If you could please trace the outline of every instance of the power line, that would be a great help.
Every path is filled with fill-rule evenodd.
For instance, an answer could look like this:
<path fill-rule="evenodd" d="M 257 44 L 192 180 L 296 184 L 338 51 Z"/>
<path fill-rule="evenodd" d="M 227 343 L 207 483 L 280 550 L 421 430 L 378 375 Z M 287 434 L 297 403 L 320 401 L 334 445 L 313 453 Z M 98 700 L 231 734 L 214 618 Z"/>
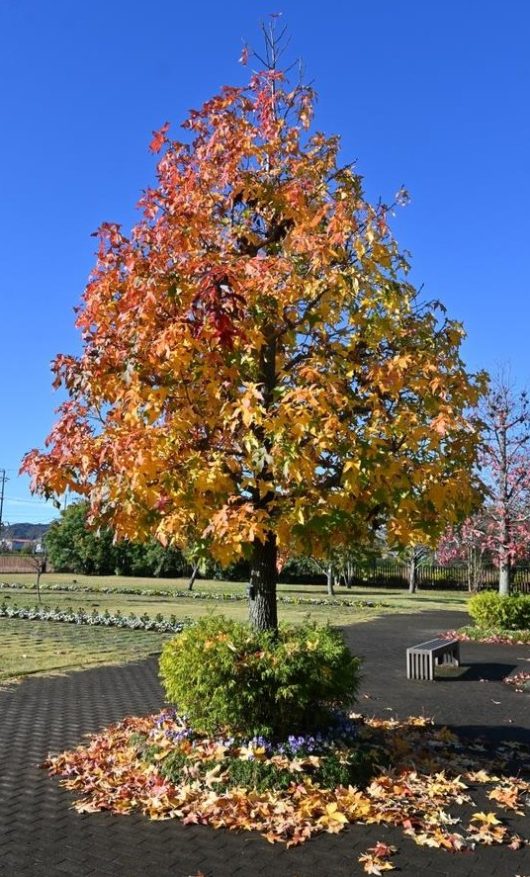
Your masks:
<path fill-rule="evenodd" d="M 30 504 L 42 506 L 46 506 L 50 507 L 51 503 L 45 500 L 39 500 L 31 499 L 20 497 L 12 497 L 6 500 L 7 503 L 18 504 Z"/>

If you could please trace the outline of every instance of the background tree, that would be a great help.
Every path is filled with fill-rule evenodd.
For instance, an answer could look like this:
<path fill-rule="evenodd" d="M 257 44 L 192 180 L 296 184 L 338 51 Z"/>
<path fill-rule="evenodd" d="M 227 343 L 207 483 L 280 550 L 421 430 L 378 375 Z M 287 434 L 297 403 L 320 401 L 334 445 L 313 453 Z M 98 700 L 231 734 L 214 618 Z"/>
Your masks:
<path fill-rule="evenodd" d="M 416 593 L 418 586 L 418 570 L 421 565 L 432 559 L 433 551 L 428 545 L 415 543 L 408 546 L 402 554 L 403 558 L 408 565 L 409 593 Z"/>
<path fill-rule="evenodd" d="M 276 592 L 278 551 L 326 557 L 332 547 L 363 540 L 384 521 L 389 542 L 398 544 L 445 527 L 472 501 L 476 438 L 463 414 L 477 399 L 480 384 L 468 376 L 460 357 L 461 325 L 445 319 L 437 307 L 422 303 L 406 278 L 407 265 L 389 231 L 389 206 L 367 202 L 354 167 L 338 163 L 339 138 L 309 132 L 314 93 L 302 84 L 291 86 L 277 66 L 278 44 L 267 30 L 265 64 L 243 88 L 226 87 L 183 123 L 191 141 L 169 140 L 167 123 L 154 135 L 150 149 L 161 154 L 156 185 L 141 198 L 143 217 L 128 237 L 113 222 L 101 225 L 98 259 L 76 320 L 84 345 L 80 357 L 59 355 L 54 366 L 56 381 L 70 394 L 43 452 L 33 451 L 24 459 L 23 470 L 32 474 L 35 488 L 49 494 L 71 489 L 88 497 L 93 519 L 109 523 L 118 536 L 140 541 L 154 536 L 166 544 L 185 546 L 193 533 L 207 539 L 213 556 L 224 565 L 245 556 L 251 565 L 249 618 L 256 629 L 274 629 L 277 624 Z"/>
<path fill-rule="evenodd" d="M 486 533 L 486 546 L 497 559 L 499 570 L 499 593 L 508 594 L 510 590 L 512 566 L 519 557 L 527 555 L 530 545 L 530 412 L 527 391 L 516 393 L 506 379 L 500 378 L 493 384 L 483 409 L 484 437 L 482 460 L 486 490 L 489 526 Z"/>
<path fill-rule="evenodd" d="M 313 567 L 326 577 L 327 593 L 332 596 L 335 592 L 335 586 L 341 583 L 348 588 L 352 587 L 356 571 L 367 564 L 376 560 L 381 554 L 385 547 L 380 534 L 369 533 L 370 541 L 364 545 L 359 543 L 337 546 L 333 547 L 326 557 L 316 561 L 312 561 Z"/>
<path fill-rule="evenodd" d="M 103 527 L 98 530 L 88 525 L 89 505 L 85 502 L 73 503 L 61 512 L 60 518 L 53 522 L 45 536 L 45 544 L 48 558 L 52 567 L 57 571 L 66 571 L 88 575 L 111 575 L 160 576 L 171 577 L 187 575 L 189 569 L 189 564 L 178 550 L 166 548 L 154 539 L 141 543 L 136 543 L 126 540 L 116 543 L 113 532 L 107 527 Z"/>
<path fill-rule="evenodd" d="M 40 587 L 40 582 L 42 574 L 46 572 L 47 564 L 47 558 L 45 553 L 33 551 L 27 555 L 27 557 L 31 567 L 35 573 L 35 582 L 39 604 L 42 604 L 42 597 Z"/>
<path fill-rule="evenodd" d="M 95 574 L 110 575 L 115 572 L 116 558 L 112 532 L 106 527 L 98 531 L 87 526 L 88 503 L 84 502 L 74 502 L 61 512 L 60 518 L 52 523 L 44 538 L 45 547 L 51 566 L 58 572 L 67 571 L 89 575 Z"/>
<path fill-rule="evenodd" d="M 313 563 L 316 569 L 321 574 L 325 576 L 326 580 L 326 591 L 329 596 L 335 596 L 335 586 L 337 581 L 338 575 L 336 552 L 328 552 L 327 555 L 321 558 L 314 558 Z"/>
<path fill-rule="evenodd" d="M 499 376 L 494 380 L 481 408 L 482 436 L 480 464 L 484 493 L 484 507 L 479 513 L 467 519 L 461 527 L 445 534 L 441 547 L 442 557 L 463 557 L 471 551 L 480 555 L 488 554 L 499 569 L 499 593 L 509 594 L 514 564 L 520 559 L 527 558 L 530 551 L 530 410 L 527 391 L 516 392 L 505 377 Z M 471 562 L 475 562 L 476 557 L 471 556 Z"/>
<path fill-rule="evenodd" d="M 477 591 L 480 586 L 484 560 L 489 558 L 487 547 L 487 533 L 489 525 L 486 512 L 482 510 L 468 517 L 456 527 L 450 527 L 442 536 L 437 547 L 436 556 L 439 563 L 446 565 L 461 563 L 465 565 L 467 572 L 468 591 L 472 592 Z"/>

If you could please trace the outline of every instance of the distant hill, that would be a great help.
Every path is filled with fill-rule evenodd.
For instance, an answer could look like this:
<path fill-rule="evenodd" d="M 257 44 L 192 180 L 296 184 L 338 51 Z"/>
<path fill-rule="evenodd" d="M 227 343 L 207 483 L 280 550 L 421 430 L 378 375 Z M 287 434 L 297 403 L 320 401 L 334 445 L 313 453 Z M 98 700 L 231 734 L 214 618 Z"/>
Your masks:
<path fill-rule="evenodd" d="M 42 537 L 49 528 L 50 524 L 16 523 L 6 527 L 2 535 L 4 539 L 27 539 L 36 540 Z"/>

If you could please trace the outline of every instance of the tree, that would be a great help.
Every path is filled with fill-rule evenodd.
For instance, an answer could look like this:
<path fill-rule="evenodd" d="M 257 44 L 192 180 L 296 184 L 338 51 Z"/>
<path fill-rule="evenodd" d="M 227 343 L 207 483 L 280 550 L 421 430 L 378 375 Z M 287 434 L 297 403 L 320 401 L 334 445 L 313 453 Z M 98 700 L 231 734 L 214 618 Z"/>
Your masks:
<path fill-rule="evenodd" d="M 482 465 L 484 469 L 489 523 L 486 545 L 497 559 L 499 568 L 499 593 L 508 594 L 510 590 L 512 567 L 517 558 L 528 554 L 530 546 L 530 411 L 527 391 L 516 393 L 507 380 L 501 377 L 496 380 L 486 400 L 483 412 L 484 434 Z"/>
<path fill-rule="evenodd" d="M 409 570 L 409 593 L 416 593 L 418 585 L 418 569 L 421 564 L 432 557 L 432 549 L 425 544 L 415 543 L 408 546 L 403 553 L 403 557 L 408 564 Z"/>
<path fill-rule="evenodd" d="M 46 572 L 47 562 L 46 555 L 41 552 L 33 551 L 27 554 L 27 559 L 29 562 L 31 567 L 35 572 L 36 577 L 35 582 L 39 604 L 42 604 L 42 597 L 40 587 L 40 582 L 42 574 Z"/>
<path fill-rule="evenodd" d="M 45 536 L 45 545 L 49 560 L 56 571 L 68 571 L 88 575 L 110 575 L 114 574 L 144 576 L 180 576 L 188 573 L 189 565 L 178 550 L 165 548 L 159 543 L 152 539 L 142 543 L 136 543 L 126 540 L 116 543 L 112 530 L 108 527 L 102 527 L 97 530 L 88 525 L 89 507 L 86 501 L 71 504 L 61 512 L 60 518 L 53 522 Z"/>
<path fill-rule="evenodd" d="M 69 394 L 44 451 L 27 454 L 22 469 L 32 475 L 34 488 L 48 494 L 71 489 L 89 498 L 93 520 L 108 522 L 119 537 L 142 540 L 151 537 L 183 547 L 200 533 L 223 565 L 244 556 L 250 561 L 249 614 L 254 628 L 273 629 L 277 626 L 276 588 L 278 550 L 324 557 L 332 547 L 360 541 L 384 522 L 390 543 L 438 531 L 471 503 L 476 438 L 464 415 L 480 392 L 480 381 L 467 375 L 459 354 L 463 327 L 445 318 L 437 305 L 423 304 L 406 278 L 407 265 L 388 228 L 389 206 L 369 204 L 353 166 L 338 164 L 339 138 L 309 132 L 314 92 L 302 84 L 291 86 L 277 66 L 277 40 L 267 30 L 265 67 L 251 75 L 248 87 L 226 87 L 186 119 L 187 143 L 168 138 L 168 123 L 155 133 L 150 148 L 158 154 L 157 184 L 140 199 L 143 216 L 128 237 L 116 223 L 101 225 L 98 258 L 76 319 L 84 345 L 80 356 L 58 355 L 54 365 L 56 386 L 63 385 Z"/>
<path fill-rule="evenodd" d="M 518 560 L 528 557 L 530 550 L 530 409 L 527 391 L 516 392 L 505 377 L 499 375 L 493 383 L 481 409 L 482 435 L 480 462 L 484 494 L 484 505 L 480 513 L 468 518 L 462 527 L 455 531 L 451 530 L 446 534 L 442 551 L 451 551 L 451 543 L 464 554 L 473 547 L 481 554 L 488 553 L 499 568 L 499 593 L 507 595 L 510 591 L 513 566 Z"/>
<path fill-rule="evenodd" d="M 57 572 L 66 571 L 89 575 L 94 574 L 107 575 L 115 573 L 116 559 L 112 532 L 107 528 L 96 531 L 87 526 L 88 503 L 84 502 L 74 502 L 62 511 L 60 517 L 51 524 L 45 536 L 44 542 L 47 555 L 52 566 Z"/>
<path fill-rule="evenodd" d="M 436 554 L 437 559 L 441 564 L 448 565 L 456 562 L 466 564 L 468 591 L 473 592 L 479 589 L 484 557 L 487 550 L 487 541 L 486 534 L 489 526 L 487 517 L 484 511 L 479 511 L 467 518 L 456 527 L 451 527 L 443 534 L 437 547 Z"/>
<path fill-rule="evenodd" d="M 326 580 L 327 593 L 330 597 L 335 595 L 335 570 L 330 560 L 325 566 Z"/>
<path fill-rule="evenodd" d="M 354 577 L 359 566 L 364 566 L 369 562 L 374 560 L 380 553 L 382 546 L 380 534 L 370 533 L 370 541 L 368 545 L 357 544 L 351 544 L 334 547 L 325 558 L 313 562 L 314 567 L 326 576 L 327 593 L 333 597 L 335 585 L 341 582 L 349 589 L 353 586 Z"/>
<path fill-rule="evenodd" d="M 315 559 L 314 562 L 320 573 L 325 575 L 326 579 L 326 591 L 329 596 L 335 596 L 335 587 L 337 576 L 337 571 L 335 557 L 329 554 L 321 559 Z"/>

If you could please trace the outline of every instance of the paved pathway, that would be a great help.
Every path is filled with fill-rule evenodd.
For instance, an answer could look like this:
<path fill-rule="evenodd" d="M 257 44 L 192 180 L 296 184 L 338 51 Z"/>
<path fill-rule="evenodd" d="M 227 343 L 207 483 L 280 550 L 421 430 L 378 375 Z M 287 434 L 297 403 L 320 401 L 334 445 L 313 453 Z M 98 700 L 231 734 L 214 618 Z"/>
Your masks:
<path fill-rule="evenodd" d="M 430 612 L 413 615 L 387 615 L 372 623 L 346 628 L 346 639 L 353 653 L 364 656 L 362 692 L 358 710 L 366 714 L 395 715 L 402 718 L 411 714 L 431 716 L 438 723 L 451 725 L 456 731 L 470 737 L 486 734 L 491 740 L 512 739 L 530 743 L 530 697 L 515 692 L 501 681 L 517 669 L 530 671 L 530 646 L 495 646 L 463 642 L 460 647 L 462 668 L 458 677 L 452 673 L 434 683 L 426 681 L 407 682 L 405 667 L 405 651 L 407 647 L 434 638 L 439 632 L 463 626 L 468 620 L 467 614 L 458 612 Z"/>
<path fill-rule="evenodd" d="M 201 872 L 207 877 L 337 877 L 363 874 L 356 857 L 379 839 L 399 847 L 395 860 L 402 876 L 415 877 L 424 872 L 431 877 L 476 877 L 530 875 L 530 851 L 513 852 L 502 848 L 480 849 L 471 855 L 455 855 L 418 847 L 392 828 L 352 826 L 338 836 L 322 835 L 297 849 L 287 850 L 281 845 L 271 846 L 257 834 L 216 831 L 202 826 L 183 826 L 175 821 L 151 822 L 141 816 L 79 815 L 70 809 L 72 797 L 37 766 L 50 751 L 57 752 L 80 742 L 84 733 L 94 731 L 125 716 L 158 710 L 164 704 L 153 659 L 123 666 L 89 670 L 63 677 L 31 678 L 14 688 L 0 691 L 0 876 L 5 877 L 107 877 L 187 877 Z M 404 716 L 422 711 L 469 734 L 488 732 L 492 741 L 499 738 L 530 739 L 530 701 L 527 695 L 516 694 L 499 681 L 512 667 L 529 668 L 530 647 L 490 647 L 462 644 L 462 657 L 473 666 L 459 681 L 406 682 L 404 670 L 404 647 L 434 636 L 440 629 L 462 625 L 465 616 L 457 613 L 427 613 L 413 616 L 390 616 L 346 630 L 353 651 L 366 657 L 360 707 L 364 713 Z"/>

